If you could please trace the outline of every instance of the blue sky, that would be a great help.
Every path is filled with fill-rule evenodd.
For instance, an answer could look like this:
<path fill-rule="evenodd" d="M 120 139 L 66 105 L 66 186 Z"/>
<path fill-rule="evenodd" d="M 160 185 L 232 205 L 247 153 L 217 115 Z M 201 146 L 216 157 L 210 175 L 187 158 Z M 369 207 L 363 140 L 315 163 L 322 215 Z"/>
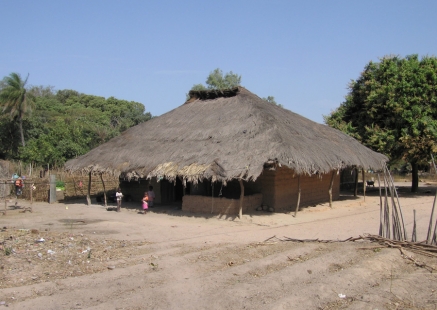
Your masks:
<path fill-rule="evenodd" d="M 242 76 L 242 85 L 260 97 L 274 96 L 276 101 L 286 108 L 322 124 L 324 116 L 340 105 L 346 94 L 349 81 L 357 78 L 367 63 L 390 54 L 405 56 L 411 54 L 437 56 L 437 1 L 392 1 L 384 0 L 349 1 L 235 0 L 208 1 L 86 0 L 65 1 L 59 0 L 0 1 L 0 24 L 2 31 L 0 43 L 0 78 L 16 71 L 25 77 L 29 73 L 29 85 L 53 86 L 57 89 L 73 89 L 83 93 L 141 102 L 152 115 L 160 115 L 183 104 L 186 94 L 194 84 L 204 83 L 208 74 L 218 67 L 225 73 L 231 71 Z"/>

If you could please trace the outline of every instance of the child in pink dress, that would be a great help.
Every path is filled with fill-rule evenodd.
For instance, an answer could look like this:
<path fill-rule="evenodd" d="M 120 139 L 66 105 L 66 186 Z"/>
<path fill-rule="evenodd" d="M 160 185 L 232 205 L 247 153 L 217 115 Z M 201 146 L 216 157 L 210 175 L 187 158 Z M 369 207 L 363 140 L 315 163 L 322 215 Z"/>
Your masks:
<path fill-rule="evenodd" d="M 148 205 L 149 198 L 148 196 L 148 192 L 146 192 L 145 191 L 144 196 L 142 200 L 142 205 L 144 213 L 142 214 L 146 214 L 147 213 Z"/>

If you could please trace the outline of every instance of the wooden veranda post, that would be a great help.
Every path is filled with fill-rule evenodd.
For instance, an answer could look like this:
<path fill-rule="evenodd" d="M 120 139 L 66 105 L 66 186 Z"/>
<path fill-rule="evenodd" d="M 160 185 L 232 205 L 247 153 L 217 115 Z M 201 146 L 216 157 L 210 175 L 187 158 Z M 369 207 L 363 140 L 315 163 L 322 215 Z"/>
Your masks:
<path fill-rule="evenodd" d="M 354 170 L 355 174 L 354 187 L 354 197 L 357 197 L 358 185 L 358 172 L 359 174 L 358 168 L 355 167 Z"/>
<path fill-rule="evenodd" d="M 363 188 L 363 199 L 365 202 L 366 188 L 365 174 L 365 170 L 363 167 L 362 172 Z"/>
<path fill-rule="evenodd" d="M 104 206 L 107 207 L 107 197 L 106 193 L 105 184 L 103 179 L 103 175 L 104 174 L 100 173 L 100 178 L 103 186 L 104 202 Z"/>
<path fill-rule="evenodd" d="M 89 172 L 88 183 L 87 199 L 87 205 L 91 205 L 91 199 L 90 195 L 91 191 L 91 172 Z"/>
<path fill-rule="evenodd" d="M 330 184 L 329 191 L 329 205 L 331 209 L 332 207 L 332 192 L 334 180 L 335 175 L 336 171 L 334 170 L 332 173 Z"/>
<path fill-rule="evenodd" d="M 297 204 L 295 210 L 294 217 L 298 216 L 297 215 L 298 210 L 299 211 L 300 202 L 301 192 L 300 179 L 300 175 L 298 175 L 298 191 Z"/>
<path fill-rule="evenodd" d="M 242 219 L 243 199 L 244 201 L 244 187 L 243 180 L 240 179 L 239 181 L 240 185 L 241 192 L 240 195 L 240 202 L 239 215 L 239 219 Z"/>

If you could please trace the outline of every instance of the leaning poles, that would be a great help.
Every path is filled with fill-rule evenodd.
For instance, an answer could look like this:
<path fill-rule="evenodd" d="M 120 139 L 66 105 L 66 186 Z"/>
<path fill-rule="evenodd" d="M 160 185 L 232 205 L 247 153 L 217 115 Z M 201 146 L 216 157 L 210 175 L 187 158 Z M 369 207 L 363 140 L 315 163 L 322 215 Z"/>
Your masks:
<path fill-rule="evenodd" d="M 377 174 L 378 178 L 378 184 L 380 199 L 380 221 L 379 232 L 379 236 L 383 237 L 383 226 L 384 228 L 383 221 L 383 210 L 382 197 L 381 186 L 380 177 L 379 173 Z"/>
<path fill-rule="evenodd" d="M 427 236 L 426 242 L 427 244 L 431 244 L 433 240 L 432 239 L 436 236 L 432 237 L 431 234 L 433 222 L 434 213 L 437 197 L 437 189 L 436 191 L 432 208 L 431 212 L 430 219 Z M 432 154 L 431 153 L 432 162 L 437 175 L 437 169 L 436 167 L 434 158 Z M 434 231 L 434 236 L 435 234 L 435 229 Z M 436 224 L 437 226 L 437 221 Z"/>
<path fill-rule="evenodd" d="M 399 199 L 393 180 L 387 167 L 385 165 L 384 170 L 384 179 L 385 195 L 384 212 L 380 212 L 381 216 L 384 214 L 384 220 L 380 219 L 385 227 L 380 228 L 380 232 L 385 233 L 385 238 L 390 238 L 390 215 L 389 200 L 387 196 L 387 186 L 390 193 L 391 203 L 392 207 L 391 216 L 392 221 L 391 224 L 392 236 L 393 240 L 407 240 L 407 233 L 406 231 Z M 382 201 L 382 198 L 379 199 Z"/>

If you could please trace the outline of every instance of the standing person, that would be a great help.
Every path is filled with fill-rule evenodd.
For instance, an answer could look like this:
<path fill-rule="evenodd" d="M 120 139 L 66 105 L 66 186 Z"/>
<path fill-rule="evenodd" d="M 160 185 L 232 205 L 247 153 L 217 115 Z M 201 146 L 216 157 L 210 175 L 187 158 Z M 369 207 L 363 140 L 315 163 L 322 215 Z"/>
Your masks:
<path fill-rule="evenodd" d="M 153 190 L 153 186 L 149 186 L 149 191 L 147 192 L 148 194 L 148 207 L 149 205 L 152 209 L 154 206 L 154 204 L 155 194 Z"/>
<path fill-rule="evenodd" d="M 116 195 L 117 205 L 117 212 L 120 212 L 121 207 L 121 203 L 123 195 L 119 186 L 117 189 Z"/>
<path fill-rule="evenodd" d="M 15 180 L 15 184 L 16 196 L 18 196 L 22 195 L 23 181 L 21 177 L 19 177 L 19 178 Z"/>
<path fill-rule="evenodd" d="M 23 181 L 21 177 L 18 177 L 15 181 L 14 183 L 15 187 L 16 199 L 15 204 L 15 208 L 17 208 L 18 201 L 18 196 L 22 195 L 22 191 L 23 185 L 24 187 Z"/>
<path fill-rule="evenodd" d="M 143 204 L 142 203 L 143 212 L 144 210 L 143 214 L 146 214 L 148 209 L 148 203 L 149 201 L 148 192 L 146 192 L 145 191 L 144 196 L 142 200 Z"/>

